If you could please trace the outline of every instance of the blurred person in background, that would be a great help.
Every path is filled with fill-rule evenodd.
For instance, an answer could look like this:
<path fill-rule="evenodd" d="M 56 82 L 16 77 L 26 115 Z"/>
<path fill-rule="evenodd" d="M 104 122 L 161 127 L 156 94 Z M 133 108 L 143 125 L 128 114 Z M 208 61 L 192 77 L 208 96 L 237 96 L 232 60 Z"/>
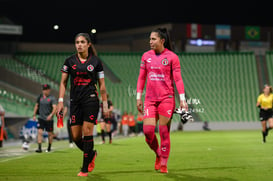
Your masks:
<path fill-rule="evenodd" d="M 111 127 L 113 120 L 112 116 L 112 112 L 114 108 L 112 102 L 109 98 L 109 94 L 107 94 L 108 111 L 104 113 L 103 110 L 103 103 L 101 103 L 102 116 L 100 124 L 101 129 L 101 133 L 102 143 L 103 145 L 105 142 L 105 132 L 106 130 L 108 137 L 109 135 L 109 142 L 111 145 L 112 141 L 112 132 Z"/>
<path fill-rule="evenodd" d="M 127 111 L 124 111 L 121 119 L 121 123 L 120 127 L 122 127 L 120 129 L 122 134 L 124 135 L 122 136 L 128 136 L 129 127 L 128 124 L 129 117 L 127 113 Z"/>
<path fill-rule="evenodd" d="M 50 85 L 46 84 L 45 84 L 43 85 L 42 86 L 42 94 L 39 95 L 36 101 L 36 103 L 34 107 L 33 116 L 33 120 L 37 120 L 36 116 L 37 116 L 38 113 L 38 121 L 37 125 L 38 133 L 37 140 L 38 144 L 38 148 L 35 152 L 40 153 L 42 152 L 43 133 L 44 129 L 48 134 L 48 147 L 45 152 L 49 152 L 51 151 L 51 147 L 54 135 L 53 133 L 54 129 L 54 123 L 53 119 L 56 111 L 56 106 L 57 102 L 55 97 L 54 96 L 50 94 L 51 90 Z"/>
<path fill-rule="evenodd" d="M 132 112 L 130 112 L 128 116 L 128 121 L 129 131 L 129 135 L 134 136 L 135 134 L 135 129 L 136 123 L 135 118 Z"/>
<path fill-rule="evenodd" d="M 73 142 L 71 130 L 70 119 L 69 113 L 70 111 L 70 100 L 66 100 L 64 104 L 63 115 L 64 118 L 68 117 L 67 118 L 67 129 L 68 137 L 69 147 L 72 148 L 73 148 Z"/>
<path fill-rule="evenodd" d="M 0 103 L 0 147 L 3 147 L 3 142 L 5 135 L 5 129 L 4 131 L 5 125 L 5 121 L 4 117 L 5 115 L 5 111 L 2 105 Z"/>
<path fill-rule="evenodd" d="M 180 107 L 187 110 L 188 108 L 185 97 L 184 84 L 181 75 L 181 71 L 179 58 L 172 50 L 171 41 L 168 32 L 166 28 L 157 28 L 150 33 L 150 50 L 146 52 L 142 55 L 137 86 L 137 107 L 138 111 L 144 114 L 143 125 L 143 129 L 146 140 L 146 142 L 156 155 L 155 166 L 155 170 L 160 170 L 161 173 L 168 173 L 167 164 L 170 151 L 170 126 L 175 107 L 174 86 L 174 82 L 175 82 L 180 99 Z M 161 140 L 161 145 L 159 146 L 157 138 L 155 134 L 155 128 L 158 121 L 159 121 L 159 132 Z M 147 78 L 144 106 L 141 98 L 145 83 Z"/>
<path fill-rule="evenodd" d="M 98 86 L 103 104 L 103 110 L 105 114 L 108 111 L 107 96 L 106 88 L 104 78 L 104 72 L 102 63 L 91 41 L 89 34 L 85 33 L 80 33 L 75 36 L 75 47 L 77 52 L 65 60 L 61 70 L 62 72 L 60 84 L 58 101 L 57 114 L 63 111 L 64 105 L 63 103 L 68 80 L 70 76 L 70 122 L 73 141 L 83 153 L 82 167 L 77 176 L 88 177 L 88 172 L 92 172 L 95 166 L 96 150 L 93 150 L 94 146 L 93 133 L 94 127 L 97 123 L 97 118 L 100 107 L 100 102 L 98 96 L 97 83 L 100 85 Z"/>
<path fill-rule="evenodd" d="M 142 135 L 143 133 L 143 114 L 140 112 L 138 112 L 137 119 L 137 125 L 138 135 Z"/>
<path fill-rule="evenodd" d="M 258 96 L 256 105 L 259 109 L 260 107 L 259 116 L 262 127 L 262 131 L 263 143 L 267 142 L 266 141 L 266 137 L 268 136 L 268 131 L 273 128 L 273 110 L 272 108 L 273 104 L 273 100 L 272 87 L 268 85 L 265 85 L 262 93 Z M 268 127 L 267 125 L 268 122 Z"/>

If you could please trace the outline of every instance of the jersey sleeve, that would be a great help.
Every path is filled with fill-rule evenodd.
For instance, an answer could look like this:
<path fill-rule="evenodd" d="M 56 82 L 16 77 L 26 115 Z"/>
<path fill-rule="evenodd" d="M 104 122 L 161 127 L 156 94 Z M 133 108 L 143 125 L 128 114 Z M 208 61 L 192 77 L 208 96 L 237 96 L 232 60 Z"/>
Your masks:
<path fill-rule="evenodd" d="M 174 56 L 172 63 L 172 72 L 173 76 L 179 95 L 184 94 L 185 94 L 184 87 L 183 79 L 182 78 L 181 73 L 180 62 L 178 56 Z"/>
<path fill-rule="evenodd" d="M 104 72 L 102 63 L 101 59 L 97 57 L 98 61 L 98 63 L 96 67 L 95 68 L 95 69 L 97 73 L 98 78 L 101 79 L 99 78 L 104 78 Z"/>
<path fill-rule="evenodd" d="M 57 103 L 57 101 L 55 97 L 53 96 L 52 95 L 51 102 L 52 100 L 52 105 L 56 105 Z"/>
<path fill-rule="evenodd" d="M 65 73 L 69 73 L 70 72 L 69 59 L 66 59 L 61 69 L 61 71 Z"/>
<path fill-rule="evenodd" d="M 137 83 L 137 93 L 142 93 L 145 85 L 147 73 L 146 68 L 144 56 L 143 55 L 141 61 L 140 65 L 140 69 Z"/>
<path fill-rule="evenodd" d="M 36 102 L 38 105 L 40 102 L 41 94 L 37 97 Z"/>
<path fill-rule="evenodd" d="M 257 102 L 261 103 L 262 99 L 262 95 L 259 95 L 257 99 Z"/>

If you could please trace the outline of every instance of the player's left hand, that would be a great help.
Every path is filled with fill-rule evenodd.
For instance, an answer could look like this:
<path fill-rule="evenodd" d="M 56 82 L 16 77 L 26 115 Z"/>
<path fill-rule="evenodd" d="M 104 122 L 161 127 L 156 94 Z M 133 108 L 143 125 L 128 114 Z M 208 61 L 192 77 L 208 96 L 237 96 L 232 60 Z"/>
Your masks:
<path fill-rule="evenodd" d="M 188 111 L 188 105 L 186 101 L 187 100 L 181 100 L 180 103 L 180 108 L 182 109 L 186 109 L 184 110 Z"/>

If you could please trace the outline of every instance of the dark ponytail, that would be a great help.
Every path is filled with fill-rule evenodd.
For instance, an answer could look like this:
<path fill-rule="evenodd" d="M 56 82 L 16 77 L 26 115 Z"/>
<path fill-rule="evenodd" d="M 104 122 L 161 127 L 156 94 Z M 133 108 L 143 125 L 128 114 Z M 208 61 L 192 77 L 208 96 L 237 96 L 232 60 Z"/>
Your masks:
<path fill-rule="evenodd" d="M 158 34 L 161 39 L 165 39 L 164 46 L 166 48 L 172 51 L 173 51 L 172 45 L 169 34 L 168 30 L 165 28 L 159 28 L 155 29 L 151 32 L 155 32 L 158 33 Z"/>
<path fill-rule="evenodd" d="M 89 54 L 97 56 L 97 52 L 92 42 L 91 41 L 91 39 L 88 33 L 79 33 L 75 36 L 75 40 L 80 36 L 82 36 L 86 39 L 88 43 L 92 43 L 91 44 L 91 45 L 88 49 Z"/>

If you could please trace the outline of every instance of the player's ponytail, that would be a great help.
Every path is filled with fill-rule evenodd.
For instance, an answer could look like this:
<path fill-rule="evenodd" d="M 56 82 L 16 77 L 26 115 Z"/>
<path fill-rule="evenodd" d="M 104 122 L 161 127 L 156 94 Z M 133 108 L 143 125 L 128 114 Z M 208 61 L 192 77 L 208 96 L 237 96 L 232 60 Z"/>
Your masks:
<path fill-rule="evenodd" d="M 88 33 L 79 33 L 75 36 L 75 40 L 80 36 L 82 36 L 86 39 L 88 43 L 91 43 L 91 46 L 88 48 L 89 55 L 90 54 L 97 56 L 97 52 L 92 42 L 91 41 L 91 39 Z"/>
<path fill-rule="evenodd" d="M 164 46 L 166 48 L 172 51 L 173 51 L 172 44 L 170 38 L 169 32 L 168 32 L 167 28 L 158 28 L 154 30 L 151 32 L 155 32 L 158 33 L 158 34 L 161 39 L 165 39 Z"/>

